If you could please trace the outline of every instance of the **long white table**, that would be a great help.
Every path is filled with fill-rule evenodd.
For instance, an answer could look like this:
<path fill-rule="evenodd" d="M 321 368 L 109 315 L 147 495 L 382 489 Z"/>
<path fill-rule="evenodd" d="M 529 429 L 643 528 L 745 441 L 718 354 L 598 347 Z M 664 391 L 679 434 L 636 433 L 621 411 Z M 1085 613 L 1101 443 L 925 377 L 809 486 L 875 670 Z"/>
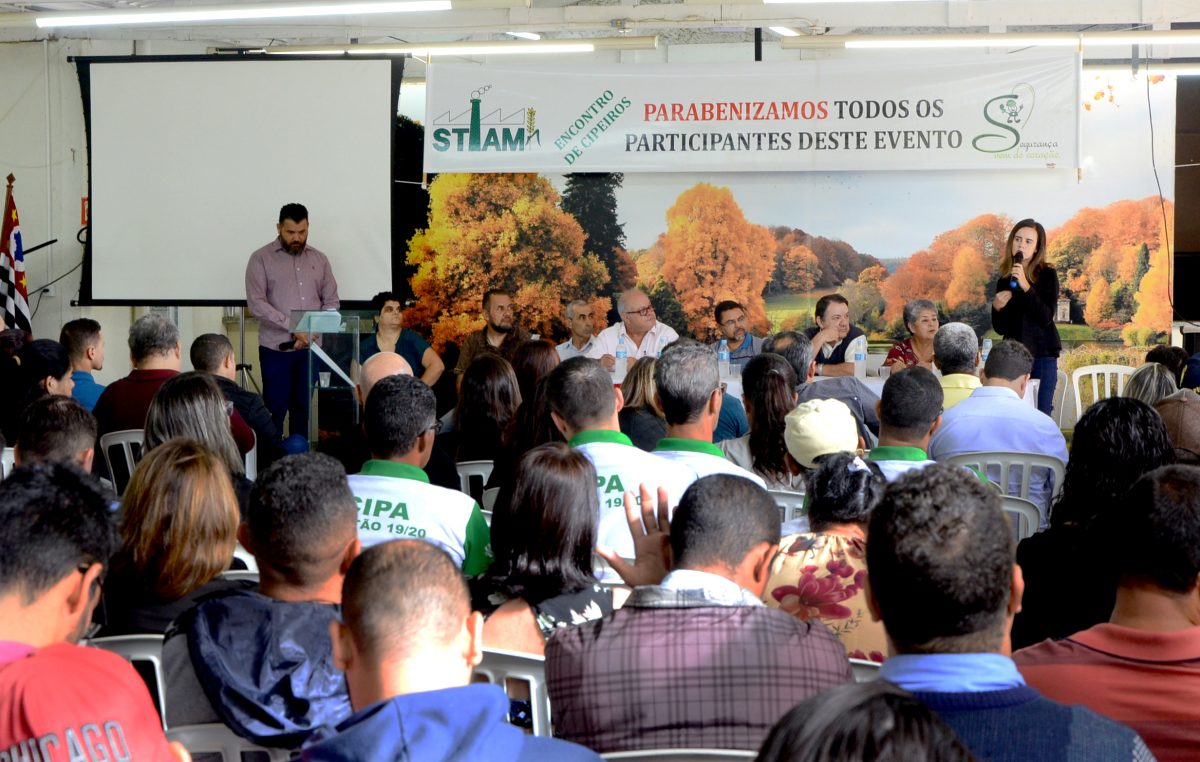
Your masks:
<path fill-rule="evenodd" d="M 734 374 L 720 379 L 726 386 L 726 393 L 740 400 L 743 393 L 743 389 L 740 375 Z M 1035 379 L 1028 382 L 1025 393 L 1024 401 L 1033 408 L 1037 408 L 1037 398 L 1040 381 Z M 878 396 L 881 396 L 883 387 L 887 378 L 876 376 L 868 376 L 860 380 Z M 829 379 L 829 377 L 817 377 L 813 380 L 818 384 Z"/>

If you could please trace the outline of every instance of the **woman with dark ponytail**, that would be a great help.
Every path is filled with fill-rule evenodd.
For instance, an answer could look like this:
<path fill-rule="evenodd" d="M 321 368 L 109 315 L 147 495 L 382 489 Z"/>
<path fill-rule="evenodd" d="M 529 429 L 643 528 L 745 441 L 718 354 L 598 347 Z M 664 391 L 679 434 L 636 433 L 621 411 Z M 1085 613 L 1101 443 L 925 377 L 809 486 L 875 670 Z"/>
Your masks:
<path fill-rule="evenodd" d="M 750 433 L 740 438 L 724 441 L 718 444 L 730 461 L 761 476 L 769 489 L 803 492 L 803 481 L 798 468 L 790 465 L 784 440 L 785 418 L 797 403 L 795 371 L 781 355 L 764 353 L 754 357 L 746 365 L 742 373 L 743 401 L 750 426 Z"/>

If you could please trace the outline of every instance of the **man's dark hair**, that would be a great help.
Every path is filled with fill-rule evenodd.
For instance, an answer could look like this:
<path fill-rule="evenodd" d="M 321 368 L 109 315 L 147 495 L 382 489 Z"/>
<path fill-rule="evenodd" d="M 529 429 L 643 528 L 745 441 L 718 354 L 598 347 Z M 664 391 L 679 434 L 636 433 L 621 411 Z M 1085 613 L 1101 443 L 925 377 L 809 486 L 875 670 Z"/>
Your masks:
<path fill-rule="evenodd" d="M 417 378 L 401 375 L 384 377 L 374 385 L 368 395 L 364 412 L 364 428 L 369 448 L 374 457 L 384 459 L 405 455 L 413 449 L 419 436 L 434 425 L 436 418 L 436 398 L 432 390 Z"/>
<path fill-rule="evenodd" d="M 135 364 L 154 355 L 168 355 L 174 352 L 180 341 L 178 328 L 168 317 L 156 312 L 150 312 L 141 316 L 131 325 L 128 335 L 128 344 Z"/>
<path fill-rule="evenodd" d="M 319 584 L 337 572 L 345 545 L 356 535 L 357 506 L 341 464 L 330 456 L 318 453 L 306 453 L 284 457 L 259 474 L 251 491 L 247 522 L 254 553 L 261 569 L 266 566 L 291 584 L 305 586 Z"/>
<path fill-rule="evenodd" d="M 837 303 L 849 306 L 848 300 L 842 294 L 834 293 L 820 297 L 816 303 L 814 311 L 815 318 L 823 318 L 828 307 L 831 303 Z"/>
<path fill-rule="evenodd" d="M 377 313 L 381 313 L 387 302 L 396 302 L 403 308 L 404 302 L 395 292 L 389 291 L 381 291 L 371 298 L 371 308 Z"/>
<path fill-rule="evenodd" d="M 944 393 L 938 380 L 932 372 L 922 367 L 913 367 L 891 374 L 886 381 L 882 390 L 879 415 L 881 427 L 888 428 L 892 436 L 913 439 L 923 436 L 942 412 L 944 400 Z"/>
<path fill-rule="evenodd" d="M 615 394 L 611 377 L 598 361 L 583 357 L 573 357 L 559 364 L 547 376 L 547 395 L 551 410 L 566 422 L 569 427 L 577 431 L 591 428 L 610 419 L 615 406 Z"/>
<path fill-rule="evenodd" d="M 24 408 L 19 417 L 15 445 L 20 454 L 22 464 L 44 461 L 68 463 L 73 462 L 78 454 L 94 446 L 97 434 L 97 420 L 79 402 L 70 397 L 55 395 L 46 395 L 32 401 Z"/>
<path fill-rule="evenodd" d="M 1194 466 L 1173 465 L 1159 468 L 1144 475 L 1132 486 L 1124 502 L 1127 510 L 1122 512 L 1121 551 L 1115 559 L 1124 582 L 1148 582 L 1162 589 L 1181 594 L 1194 592 L 1200 572 L 1200 469 Z"/>
<path fill-rule="evenodd" d="M 343 583 L 342 602 L 342 617 L 358 648 L 372 660 L 403 658 L 419 643 L 443 644 L 449 642 L 462 625 L 470 610 L 469 595 L 460 570 L 443 550 L 427 542 L 416 540 L 398 540 L 373 546 L 358 556 L 351 565 Z"/>
<path fill-rule="evenodd" d="M 698 420 L 714 390 L 718 389 L 720 383 L 717 357 L 713 349 L 691 339 L 679 339 L 666 347 L 655 365 L 654 377 L 657 394 L 666 422 L 670 425 L 686 424 Z"/>
<path fill-rule="evenodd" d="M 811 341 L 804 333 L 793 331 L 783 331 L 766 339 L 762 348 L 762 353 L 775 353 L 785 358 L 792 367 L 796 374 L 798 384 L 802 385 L 808 382 L 808 376 L 813 356 L 813 350 Z"/>
<path fill-rule="evenodd" d="M 737 301 L 729 300 L 725 300 L 716 304 L 714 308 L 714 317 L 719 326 L 721 322 L 723 313 L 730 310 L 739 309 L 745 312 L 744 306 Z"/>
<path fill-rule="evenodd" d="M 1033 364 L 1033 356 L 1023 343 L 1009 338 L 996 343 L 992 348 L 984 367 L 984 374 L 989 378 L 993 378 L 1014 381 L 1024 375 L 1031 373 Z"/>
<path fill-rule="evenodd" d="M 22 466 L 13 470 L 0 488 L 0 594 L 20 593 L 22 605 L 30 605 L 66 575 L 84 564 L 100 563 L 107 565 L 118 544 L 115 520 L 104 492 L 98 481 L 74 465 L 48 462 Z"/>
<path fill-rule="evenodd" d="M 1158 345 L 1148 350 L 1144 361 L 1162 364 L 1170 370 L 1174 379 L 1178 383 L 1182 376 L 1189 358 L 1187 351 L 1181 347 L 1165 345 Z"/>
<path fill-rule="evenodd" d="M 889 637 L 901 653 L 958 653 L 998 651 L 1004 636 L 1014 563 L 1014 550 L 1011 526 L 1001 507 L 1000 495 L 962 467 L 945 464 L 936 464 L 908 472 L 887 486 L 882 500 L 872 513 L 867 534 L 867 564 L 871 587 Z"/>
<path fill-rule="evenodd" d="M 291 221 L 297 223 L 304 221 L 308 219 L 308 211 L 304 205 L 297 203 L 288 203 L 281 208 L 278 221 L 281 225 L 285 221 Z"/>
<path fill-rule="evenodd" d="M 229 338 L 222 334 L 208 333 L 198 336 L 193 342 L 189 351 L 191 363 L 195 370 L 210 373 L 215 372 L 221 365 L 225 358 L 234 354 L 234 350 Z"/>
<path fill-rule="evenodd" d="M 512 294 L 507 289 L 493 288 L 484 292 L 482 299 L 482 307 L 485 311 L 490 308 L 490 303 L 493 297 L 499 295 L 508 296 L 511 300 Z"/>
<path fill-rule="evenodd" d="M 670 541 L 677 567 L 685 568 L 724 566 L 731 569 L 741 564 L 749 552 L 762 543 L 777 543 L 780 537 L 781 521 L 779 509 L 768 493 L 753 482 L 742 477 L 718 473 L 699 479 L 685 491 L 671 520 Z"/>
<path fill-rule="evenodd" d="M 78 318 L 65 323 L 60 332 L 59 342 L 67 352 L 69 357 L 73 362 L 82 359 L 88 347 L 94 345 L 99 341 L 101 326 L 97 321 L 89 318 Z"/>

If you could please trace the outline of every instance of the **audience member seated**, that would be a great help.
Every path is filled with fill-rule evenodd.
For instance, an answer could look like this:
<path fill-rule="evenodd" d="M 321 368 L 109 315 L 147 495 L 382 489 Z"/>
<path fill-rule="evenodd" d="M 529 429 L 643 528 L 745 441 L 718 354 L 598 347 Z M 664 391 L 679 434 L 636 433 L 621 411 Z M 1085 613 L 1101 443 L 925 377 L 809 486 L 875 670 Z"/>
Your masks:
<path fill-rule="evenodd" d="M 1017 652 L 1013 657 L 1027 682 L 1053 700 L 1084 706 L 1133 728 L 1142 736 L 1159 761 L 1192 759 L 1200 743 L 1200 478 L 1200 469 L 1188 466 L 1169 466 L 1150 472 L 1133 485 L 1128 496 L 1129 511 L 1121 529 L 1122 546 L 1114 561 L 1120 574 L 1115 607 L 1107 623 L 1098 624 L 1060 641 L 1048 640 Z"/>
<path fill-rule="evenodd" d="M 1181 388 L 1176 392 L 1160 400 L 1154 407 L 1163 420 L 1170 439 L 1175 448 L 1178 462 L 1193 465 L 1200 465 L 1200 395 L 1191 389 Z"/>
<path fill-rule="evenodd" d="M 358 552 L 355 505 L 340 464 L 319 452 L 284 457 L 259 475 L 252 493 L 249 517 L 238 530 L 241 544 L 255 556 L 260 576 L 259 591 L 245 590 L 204 601 L 175 623 L 164 644 L 163 665 L 167 687 L 168 726 L 222 722 L 245 739 L 264 746 L 295 748 L 317 727 L 342 720 L 351 713 L 345 682 L 331 654 L 330 623 L 339 618 L 343 578 Z"/>
<path fill-rule="evenodd" d="M 1162 400 L 1179 390 L 1168 366 L 1154 362 L 1148 362 L 1133 371 L 1125 385 L 1122 396 L 1139 400 L 1152 407 Z"/>
<path fill-rule="evenodd" d="M 1014 648 L 1021 648 L 1049 638 L 1060 639 L 1109 619 L 1115 601 L 1118 557 L 1124 553 L 1122 539 L 1128 511 L 1124 496 L 1130 486 L 1145 473 L 1174 461 L 1174 452 L 1161 417 L 1142 402 L 1120 397 L 1098 401 L 1087 409 L 1076 425 L 1062 491 L 1051 509 L 1049 529 L 1019 542 L 1017 558 L 1027 584 L 1021 612 L 1017 615 L 1012 634 Z"/>
<path fill-rule="evenodd" d="M 474 575 L 484 571 L 490 562 L 488 527 L 478 505 L 466 493 L 432 485 L 423 469 L 433 450 L 436 399 L 433 392 L 423 382 L 410 376 L 393 375 L 374 383 L 367 399 L 363 422 L 368 444 L 373 456 L 358 474 L 349 477 L 348 481 L 359 511 L 358 538 L 367 547 L 388 540 L 407 537 L 423 539 L 437 545 L 451 555 L 465 574 Z"/>
<path fill-rule="evenodd" d="M 981 385 L 977 372 L 980 360 L 976 334 L 970 326 L 959 322 L 952 322 L 944 325 L 939 328 L 933 340 L 934 364 L 941 373 L 940 380 L 944 396 L 944 409 L 948 411 L 968 396 Z"/>
<path fill-rule="evenodd" d="M 586 300 L 577 299 L 568 303 L 565 308 L 565 322 L 570 334 L 568 340 L 556 346 L 556 351 L 561 361 L 580 356 L 587 356 L 595 342 L 594 328 L 595 322 L 593 315 L 594 306 Z"/>
<path fill-rule="evenodd" d="M 199 442 L 177 438 L 150 451 L 137 466 L 121 502 L 119 526 L 121 545 L 113 559 L 112 570 L 105 581 L 103 597 L 95 618 L 104 636 L 140 633 L 164 634 L 172 621 L 210 593 L 239 588 L 242 584 L 222 579 L 219 574 L 230 568 L 237 540 L 238 508 L 227 469 L 221 458 Z"/>
<path fill-rule="evenodd" d="M 748 322 L 745 307 L 736 301 L 726 300 L 718 303 L 714 308 L 714 316 L 718 333 L 718 340 L 711 343 L 710 347 L 717 351 L 721 339 L 726 340 L 730 356 L 730 362 L 735 374 L 747 364 L 749 360 L 761 353 L 764 340 L 748 332 Z"/>
<path fill-rule="evenodd" d="M 539 340 L 535 341 L 530 340 L 518 347 L 511 362 L 522 400 L 526 400 L 531 397 L 538 381 L 547 376 L 559 364 L 560 360 L 554 346 L 548 342 Z"/>
<path fill-rule="evenodd" d="M 281 434 L 261 396 L 255 392 L 241 387 L 237 382 L 237 364 L 233 346 L 225 335 L 210 333 L 196 337 L 190 348 L 190 360 L 195 370 L 210 375 L 214 380 L 224 398 L 230 402 L 241 418 L 254 432 L 257 449 L 257 467 L 264 469 L 284 454 L 284 444 Z"/>
<path fill-rule="evenodd" d="M 248 428 L 224 398 L 212 377 L 203 373 L 192 371 L 174 376 L 166 380 L 155 395 L 147 413 L 143 439 L 143 452 L 148 451 L 173 438 L 182 437 L 200 442 L 220 458 L 228 470 L 238 502 L 241 515 L 245 515 L 252 483 L 245 475 L 244 461 L 234 433 L 239 423 L 247 433 Z"/>
<path fill-rule="evenodd" d="M 104 650 L 75 646 L 88 627 L 106 565 L 118 542 L 107 500 L 96 481 L 74 467 L 58 463 L 44 463 L 16 468 L 0 490 L 0 750 L 0 756 L 9 760 L 189 760 L 189 756 L 178 743 L 167 744 L 158 715 L 141 678 L 124 658 Z"/>
<path fill-rule="evenodd" d="M 755 762 L 976 762 L 954 732 L 936 715 L 907 692 L 885 681 L 853 683 L 833 688 L 799 703 L 774 725 Z"/>
<path fill-rule="evenodd" d="M 936 377 L 923 367 L 904 369 L 890 375 L 885 382 L 881 399 L 876 405 L 880 425 L 879 444 L 868 453 L 868 458 L 878 464 L 886 478 L 890 481 L 910 470 L 923 468 L 934 463 L 927 455 L 930 440 L 941 424 L 942 416 L 943 393 Z"/>
<path fill-rule="evenodd" d="M 973 452 L 1015 452 L 1053 456 L 1066 463 L 1068 456 L 1065 438 L 1053 420 L 1023 400 L 1033 365 L 1033 356 L 1020 341 L 1006 339 L 993 345 L 983 372 L 983 385 L 942 417 L 942 423 L 929 442 L 929 454 L 935 460 L 941 461 L 953 456 Z M 1028 499 L 1037 505 L 1041 513 L 1040 529 L 1044 529 L 1049 524 L 1050 502 L 1055 487 L 1053 471 L 1037 466 L 1031 475 Z M 1014 467 L 1010 472 L 1007 494 L 1019 494 L 1024 469 Z M 993 481 L 999 481 L 999 466 L 992 466 L 986 475 Z"/>
<path fill-rule="evenodd" d="M 420 369 L 419 379 L 432 389 L 444 372 L 445 366 L 441 358 L 422 336 L 411 330 L 403 327 L 403 306 L 399 296 L 391 291 L 377 293 L 372 299 L 372 307 L 378 312 L 376 332 L 365 337 L 361 341 L 359 358 L 360 364 L 379 352 L 393 352 L 403 357 L 411 367 L 413 375 Z"/>
<path fill-rule="evenodd" d="M 562 443 L 551 443 L 530 450 L 518 463 L 514 485 L 498 500 L 491 526 L 491 545 L 495 558 L 488 570 L 471 581 L 472 608 L 486 616 L 483 634 L 485 647 L 543 655 L 545 639 L 558 630 L 613 613 L 613 591 L 597 582 L 592 565 L 598 510 L 595 469 L 588 457 Z"/>
<path fill-rule="evenodd" d="M 693 470 L 660 457 L 640 451 L 619 431 L 618 416 L 622 400 L 612 384 L 610 376 L 597 361 L 586 358 L 573 358 L 558 365 L 548 378 L 548 396 L 554 422 L 570 445 L 587 456 L 595 469 L 599 512 L 596 540 L 599 545 L 611 549 L 621 557 L 632 558 L 635 550 L 628 532 L 624 503 L 625 493 L 638 490 L 643 484 L 652 494 L 660 487 L 665 488 L 669 495 L 680 495 L 697 478 Z"/>
<path fill-rule="evenodd" d="M 29 404 L 22 412 L 18 423 L 17 438 L 14 444 L 14 458 L 17 465 L 26 465 L 39 462 L 73 463 L 84 470 L 90 472 L 95 452 L 96 423 L 94 417 L 84 409 L 83 405 L 72 398 L 55 395 L 40 398 Z"/>
<path fill-rule="evenodd" d="M 652 452 L 657 444 L 666 434 L 667 426 L 661 410 L 658 406 L 656 390 L 654 383 L 654 369 L 657 359 L 653 357 L 643 357 L 634 362 L 622 382 L 621 387 L 624 403 L 619 413 L 619 423 L 621 432 L 628 436 L 635 446 L 647 452 Z"/>
<path fill-rule="evenodd" d="M 841 401 L 830 399 L 815 399 L 801 404 L 787 414 L 785 421 L 784 442 L 788 452 L 789 466 L 798 471 L 807 485 L 820 457 L 831 453 L 844 452 L 865 456 L 864 442 L 859 433 L 858 425 L 850 410 Z M 784 527 L 785 534 L 808 529 L 807 519 L 803 519 L 803 530 Z"/>
<path fill-rule="evenodd" d="M 337 724 L 322 728 L 305 749 L 302 757 L 313 762 L 377 762 L 381 760 L 480 760 L 484 762 L 531 762 L 550 759 L 565 762 L 599 762 L 599 756 L 565 741 L 528 735 L 506 721 L 510 704 L 501 686 L 471 682 L 473 669 L 481 661 L 484 643 L 481 616 L 471 610 L 467 590 L 452 561 L 436 547 L 416 541 L 396 541 L 374 546 L 354 561 L 343 587 L 344 615 L 332 624 L 334 661 L 345 672 L 354 714 Z"/>
<path fill-rule="evenodd" d="M 647 294 L 642 289 L 632 288 L 619 294 L 617 307 L 621 321 L 601 331 L 596 337 L 592 349 L 585 356 L 599 361 L 606 370 L 612 372 L 615 367 L 615 355 L 619 345 L 623 346 L 629 363 L 644 357 L 654 357 L 663 352 L 665 347 L 680 337 L 672 327 L 657 321 L 654 308 Z"/>
<path fill-rule="evenodd" d="M 1172 378 L 1180 388 L 1184 388 L 1181 383 L 1183 375 L 1187 368 L 1188 354 L 1182 347 L 1165 345 L 1158 345 L 1151 348 L 1145 356 L 1145 363 L 1155 362 L 1166 366 L 1171 373 Z"/>
<path fill-rule="evenodd" d="M 868 603 L 874 616 L 881 618 L 889 641 L 889 657 L 882 666 L 880 677 L 908 691 L 943 718 L 977 758 L 999 762 L 1031 762 L 1068 760 L 1147 760 L 1153 758 L 1134 731 L 1081 707 L 1055 703 L 1026 685 L 1012 660 L 1009 634 L 1014 614 L 1020 609 L 1023 584 L 1021 569 L 1014 564 L 1012 533 L 998 493 L 963 469 L 937 464 L 905 474 L 891 484 L 870 518 L 867 543 Z"/>
<path fill-rule="evenodd" d="M 159 313 L 152 312 L 142 315 L 129 328 L 128 342 L 133 369 L 129 375 L 108 385 L 100 396 L 93 411 L 97 419 L 99 436 L 116 431 L 143 429 L 151 401 L 161 385 L 169 378 L 179 373 L 181 365 L 181 352 L 178 328 L 168 319 Z"/>
<path fill-rule="evenodd" d="M 756 474 L 732 463 L 712 441 L 724 394 L 719 378 L 717 357 L 713 350 L 692 340 L 680 340 L 665 350 L 654 368 L 657 399 L 667 423 L 667 436 L 658 442 L 654 454 L 685 466 L 701 477 L 720 472 L 749 479 L 762 488 L 764 480 Z"/>
<path fill-rule="evenodd" d="M 766 492 L 746 479 L 719 473 L 696 481 L 683 495 L 669 528 L 661 494 L 657 510 L 649 493 L 643 490 L 641 509 L 627 501 L 627 521 L 640 549 L 634 566 L 614 557 L 609 560 L 635 590 L 622 608 L 602 619 L 558 631 L 546 645 L 546 673 L 556 734 L 602 753 L 642 749 L 685 748 L 757 749 L 771 726 L 798 701 L 850 680 L 851 674 L 844 648 L 823 624 L 806 622 L 765 606 L 761 600 L 779 540 L 780 520 L 777 507 Z M 668 532 L 674 570 L 667 573 L 663 535 Z"/>
<path fill-rule="evenodd" d="M 79 318 L 68 322 L 61 328 L 59 342 L 68 354 L 71 367 L 71 377 L 74 383 L 71 395 L 84 406 L 87 411 L 91 412 L 105 387 L 95 381 L 92 372 L 102 370 L 105 357 L 105 344 L 100 325 L 97 321 L 87 318 Z"/>
<path fill-rule="evenodd" d="M 813 346 L 808 338 L 801 333 L 786 331 L 775 335 L 764 344 L 764 352 L 775 353 L 784 357 L 792 367 L 798 380 L 796 390 L 800 404 L 815 399 L 836 399 L 845 404 L 855 416 L 864 441 L 868 447 L 874 446 L 879 429 L 879 422 L 876 407 L 879 397 L 860 380 L 852 375 L 843 377 L 815 379 L 815 363 L 813 359 Z"/>
<path fill-rule="evenodd" d="M 494 462 L 494 468 L 486 486 L 490 488 L 511 486 L 516 463 L 525 452 L 546 442 L 563 441 L 549 415 L 548 401 L 545 395 L 545 386 L 538 386 L 561 361 L 553 344 L 539 340 L 531 340 L 521 345 L 514 354 L 512 364 L 520 392 L 521 402 L 514 415 L 508 447 L 504 448 Z"/>
<path fill-rule="evenodd" d="M 750 434 L 721 442 L 719 448 L 731 462 L 760 476 L 769 489 L 796 491 L 803 491 L 803 480 L 797 468 L 793 471 L 788 462 L 784 437 L 786 415 L 796 406 L 796 376 L 787 361 L 778 355 L 768 353 L 757 355 L 748 361 L 742 373 L 743 397 L 750 425 Z"/>
<path fill-rule="evenodd" d="M 850 657 L 880 662 L 884 659 L 886 640 L 881 623 L 870 618 L 864 589 L 865 573 L 866 526 L 872 510 L 882 497 L 886 482 L 878 468 L 848 451 L 820 456 L 818 468 L 809 480 L 808 520 L 812 531 L 784 537 L 773 561 L 763 600 L 770 607 L 780 609 L 802 620 L 823 622 L 840 640 Z"/>
<path fill-rule="evenodd" d="M 1200 352 L 1190 356 L 1185 363 L 1185 369 L 1179 384 L 1180 388 L 1186 388 L 1195 390 L 1200 388 Z"/>
<path fill-rule="evenodd" d="M 846 353 L 851 342 L 866 335 L 861 329 L 851 324 L 849 318 L 849 302 L 844 296 L 835 293 L 824 296 L 817 301 L 814 314 L 816 325 L 806 329 L 805 334 L 810 340 L 815 352 L 816 365 L 814 372 L 816 376 L 854 376 L 853 358 L 847 359 Z"/>
<path fill-rule="evenodd" d="M 67 353 L 59 343 L 48 339 L 39 339 L 24 344 L 16 355 L 18 365 L 13 369 L 16 381 L 0 412 L 4 436 L 7 441 L 15 441 L 17 434 L 17 422 L 23 409 L 34 400 L 44 396 L 71 396 L 73 381 L 70 374 L 70 363 Z"/>
<path fill-rule="evenodd" d="M 480 354 L 491 353 L 510 361 L 517 347 L 529 340 L 530 334 L 524 329 L 517 326 L 514 321 L 514 307 L 511 294 L 501 289 L 491 289 L 484 293 L 482 300 L 482 314 L 485 324 L 479 331 L 468 335 L 461 343 L 458 361 L 454 370 L 460 387 L 467 369 Z"/>
<path fill-rule="evenodd" d="M 923 367 L 930 370 L 934 370 L 935 349 L 934 340 L 939 328 L 939 320 L 936 304 L 926 299 L 916 299 L 906 303 L 903 309 L 903 323 L 909 334 L 909 338 L 896 342 L 889 351 L 882 365 L 894 371 L 907 367 Z"/>
<path fill-rule="evenodd" d="M 495 461 L 510 442 L 516 413 L 522 401 L 517 379 L 510 362 L 495 354 L 484 351 L 466 368 L 460 379 L 459 400 L 455 410 L 453 430 L 438 434 L 438 445 L 459 462 L 478 460 Z"/>

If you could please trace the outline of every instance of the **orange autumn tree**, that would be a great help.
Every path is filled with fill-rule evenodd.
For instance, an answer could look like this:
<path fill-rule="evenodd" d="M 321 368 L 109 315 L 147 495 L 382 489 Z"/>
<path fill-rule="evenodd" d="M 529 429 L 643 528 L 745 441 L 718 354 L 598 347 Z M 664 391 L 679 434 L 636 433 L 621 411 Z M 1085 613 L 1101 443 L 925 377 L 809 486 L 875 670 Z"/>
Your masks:
<path fill-rule="evenodd" d="M 1141 331 L 1143 336 L 1150 332 L 1161 333 L 1170 331 L 1172 319 L 1170 271 L 1166 247 L 1161 247 L 1151 252 L 1150 265 L 1149 269 L 1143 277 L 1134 298 L 1138 306 L 1129 327 Z M 1129 343 L 1143 343 L 1141 340 Z"/>
<path fill-rule="evenodd" d="M 990 280 L 991 271 L 982 252 L 970 246 L 963 246 L 955 254 L 952 261 L 950 279 L 945 294 L 945 301 L 947 308 L 952 310 L 964 305 L 970 306 L 983 303 L 987 300 L 986 293 Z"/>
<path fill-rule="evenodd" d="M 433 345 L 440 347 L 482 327 L 481 304 L 482 294 L 490 288 L 505 288 L 512 292 L 520 324 L 533 332 L 548 334 L 561 319 L 563 304 L 573 298 L 593 298 L 609 278 L 603 262 L 583 251 L 584 233 L 574 218 L 557 206 L 560 197 L 548 180 L 535 174 L 474 174 L 442 173 L 430 185 L 429 228 L 417 232 L 410 241 L 407 261 L 417 267 L 411 283 L 417 305 L 406 315 L 409 322 L 431 326 Z M 602 297 L 599 314 L 608 310 L 608 299 Z"/>
<path fill-rule="evenodd" d="M 661 239 L 663 254 L 661 276 L 677 297 L 687 319 L 687 330 L 700 337 L 708 336 L 714 331 L 712 309 L 717 302 L 727 299 L 736 300 L 745 306 L 752 329 L 761 333 L 769 327 L 762 293 L 771 277 L 775 261 L 775 241 L 768 228 L 748 222 L 729 189 L 700 183 L 682 193 L 667 213 L 667 230 Z"/>

